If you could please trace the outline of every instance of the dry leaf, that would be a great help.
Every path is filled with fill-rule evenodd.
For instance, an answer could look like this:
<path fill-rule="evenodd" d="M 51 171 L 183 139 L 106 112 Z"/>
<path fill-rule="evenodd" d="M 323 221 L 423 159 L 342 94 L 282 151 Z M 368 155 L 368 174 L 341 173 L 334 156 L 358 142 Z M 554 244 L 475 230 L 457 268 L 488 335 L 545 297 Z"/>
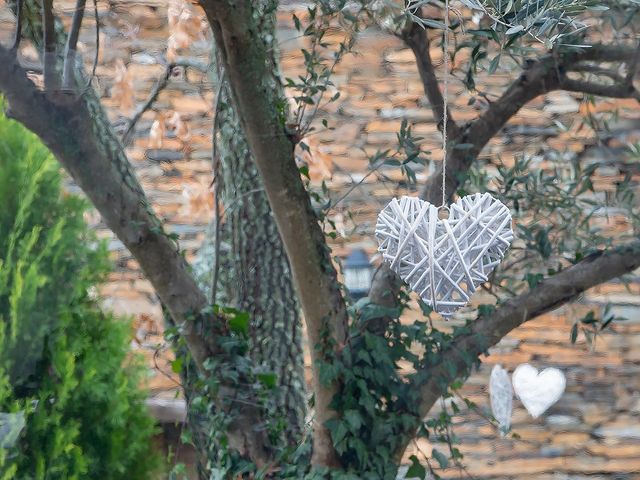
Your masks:
<path fill-rule="evenodd" d="M 175 60 L 179 50 L 187 48 L 195 41 L 204 39 L 206 28 L 206 23 L 202 14 L 196 10 L 192 4 L 184 0 L 170 0 L 167 13 L 168 17 L 169 33 L 166 56 L 169 61 Z"/>
<path fill-rule="evenodd" d="M 317 142 L 310 138 L 306 138 L 302 141 L 309 147 L 308 151 L 301 148 L 298 153 L 298 163 L 308 166 L 309 172 L 309 176 L 312 182 L 319 182 L 332 177 L 333 167 L 333 163 L 330 156 L 322 152 Z"/>
<path fill-rule="evenodd" d="M 179 113 L 174 111 L 171 115 L 167 113 L 166 125 L 169 131 L 172 131 L 178 139 L 184 143 L 187 143 L 191 138 L 191 134 L 187 123 L 184 121 Z"/>
<path fill-rule="evenodd" d="M 122 113 L 126 115 L 131 114 L 135 106 L 135 99 L 133 85 L 133 81 L 123 61 L 120 58 L 116 60 L 115 68 L 114 83 L 111 89 L 111 98 L 119 107 Z"/>
<path fill-rule="evenodd" d="M 214 199 L 213 188 L 208 180 L 198 180 L 197 183 L 193 183 L 189 185 L 184 186 L 182 194 L 186 201 L 180 213 L 192 220 L 197 219 L 207 220 L 211 218 L 211 212 L 213 211 Z"/>
<path fill-rule="evenodd" d="M 148 336 L 159 332 L 158 326 L 152 316 L 143 313 L 133 318 L 132 327 L 133 341 L 141 346 Z"/>
<path fill-rule="evenodd" d="M 166 133 L 165 116 L 163 113 L 157 113 L 154 121 L 151 127 L 149 136 L 148 147 L 150 149 L 155 149 L 162 148 L 164 138 Z"/>

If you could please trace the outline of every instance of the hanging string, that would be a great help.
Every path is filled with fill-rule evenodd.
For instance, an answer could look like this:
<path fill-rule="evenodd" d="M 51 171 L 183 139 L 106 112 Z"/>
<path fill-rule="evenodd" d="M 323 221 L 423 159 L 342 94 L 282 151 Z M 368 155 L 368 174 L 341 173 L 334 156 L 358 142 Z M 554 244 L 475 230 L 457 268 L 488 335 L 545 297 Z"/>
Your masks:
<path fill-rule="evenodd" d="M 445 0 L 444 25 L 445 24 L 443 46 L 444 73 L 443 86 L 443 123 L 442 134 L 443 144 L 442 187 L 442 203 L 441 207 L 446 207 L 447 200 L 446 189 L 447 152 L 448 141 L 447 136 L 448 110 L 448 97 L 449 63 L 448 51 L 449 23 L 449 0 Z"/>

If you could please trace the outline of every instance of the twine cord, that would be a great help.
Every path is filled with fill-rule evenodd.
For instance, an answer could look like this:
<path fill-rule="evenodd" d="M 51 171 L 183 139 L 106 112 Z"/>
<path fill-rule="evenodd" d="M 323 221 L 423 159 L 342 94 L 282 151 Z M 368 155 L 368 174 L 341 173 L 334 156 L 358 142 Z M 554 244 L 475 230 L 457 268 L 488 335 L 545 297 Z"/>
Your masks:
<path fill-rule="evenodd" d="M 441 208 L 446 207 L 446 202 L 447 198 L 446 191 L 447 150 L 448 143 L 447 134 L 448 112 L 448 97 L 449 63 L 448 55 L 449 19 L 449 0 L 445 0 L 444 25 L 445 24 L 443 46 L 444 73 L 443 86 L 443 121 L 442 136 L 443 142 L 442 187 L 442 203 Z"/>

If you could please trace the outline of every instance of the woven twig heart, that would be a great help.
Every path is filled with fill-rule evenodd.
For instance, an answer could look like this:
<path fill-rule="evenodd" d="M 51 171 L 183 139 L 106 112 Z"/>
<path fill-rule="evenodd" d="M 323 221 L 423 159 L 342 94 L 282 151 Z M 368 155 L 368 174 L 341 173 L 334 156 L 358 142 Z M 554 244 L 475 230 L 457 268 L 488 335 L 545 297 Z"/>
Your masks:
<path fill-rule="evenodd" d="M 448 219 L 439 220 L 437 207 L 414 197 L 402 197 L 398 200 L 394 198 L 379 214 L 376 227 L 376 235 L 383 258 L 390 266 L 425 302 L 442 315 L 448 316 L 467 303 L 477 287 L 488 280 L 488 276 L 501 261 L 513 238 L 510 213 L 507 207 L 486 193 L 464 196 L 451 205 Z"/>

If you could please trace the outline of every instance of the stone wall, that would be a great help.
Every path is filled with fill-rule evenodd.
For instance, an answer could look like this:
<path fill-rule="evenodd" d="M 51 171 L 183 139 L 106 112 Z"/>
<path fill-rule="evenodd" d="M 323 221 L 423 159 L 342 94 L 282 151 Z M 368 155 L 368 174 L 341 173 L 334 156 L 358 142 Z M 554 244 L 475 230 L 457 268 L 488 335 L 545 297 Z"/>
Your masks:
<path fill-rule="evenodd" d="M 513 429 L 520 439 L 504 439 L 478 412 L 464 408 L 455 421 L 469 475 L 478 478 L 556 479 L 605 478 L 626 479 L 640 478 L 640 440 L 640 284 L 635 276 L 629 288 L 616 281 L 587 292 L 577 304 L 539 318 L 514 331 L 496 346 L 460 392 L 476 403 L 480 412 L 488 410 L 487 380 L 491 367 L 498 362 L 511 371 L 520 363 L 529 362 L 538 367 L 555 366 L 564 370 L 569 384 L 563 398 L 538 420 L 531 419 L 516 400 Z M 334 192 L 345 192 L 368 171 L 367 154 L 393 146 L 402 119 L 408 120 L 438 161 L 440 134 L 424 97 L 411 52 L 397 38 L 371 28 L 360 35 L 356 53 L 337 67 L 334 80 L 341 99 L 321 111 L 318 119 L 327 118 L 334 129 L 320 129 L 309 137 L 313 179 L 325 178 Z M 211 217 L 211 129 L 214 92 L 206 76 L 192 69 L 177 69 L 151 110 L 143 114 L 128 152 L 153 205 L 172 230 L 180 234 L 180 244 L 192 259 Z M 165 70 L 168 37 L 167 1 L 148 0 L 140 2 L 99 2 L 102 27 L 100 35 L 101 50 L 96 82 L 116 128 L 122 129 L 134 108 L 140 106 Z M 640 139 L 640 110 L 636 101 L 627 100 L 606 101 L 589 108 L 576 96 L 558 91 L 527 104 L 482 154 L 499 157 L 507 164 L 519 153 L 538 153 L 542 144 L 598 157 L 612 150 L 598 151 L 594 132 L 577 127 L 587 107 L 594 113 L 619 108 L 621 116 L 607 140 L 611 150 Z M 159 302 L 131 256 L 94 215 L 91 219 L 101 236 L 109 239 L 116 267 L 102 291 L 107 305 L 117 312 L 136 317 L 132 346 L 149 360 L 152 405 L 159 418 L 181 409 L 177 380 L 171 370 L 171 354 L 162 339 L 162 322 Z M 351 193 L 333 217 L 346 234 L 333 244 L 337 254 L 359 245 L 374 255 L 373 223 L 378 210 L 398 191 L 379 184 L 374 174 Z M 591 347 L 581 340 L 571 346 L 569 332 L 574 320 L 592 308 L 600 309 L 610 300 L 616 312 L 629 318 L 603 333 Z M 292 26 L 291 13 L 301 8 L 293 2 L 285 2 L 279 14 L 282 63 L 285 76 L 300 75 L 302 39 Z M 452 87 L 457 121 L 471 120 L 477 116 L 481 104 L 469 105 L 470 95 L 457 80 Z M 205 31 L 203 37 L 190 39 L 188 49 L 175 52 L 206 62 L 209 48 Z M 499 73 L 478 80 L 488 95 L 499 93 L 510 80 L 509 74 Z M 90 14 L 81 37 L 88 64 L 95 46 L 92 18 Z M 65 21 L 70 21 L 71 2 L 55 2 Z M 1 30 L 7 32 L 12 20 L 4 7 L 0 19 Z M 597 179 L 603 186 L 620 177 L 614 167 L 608 175 Z M 613 218 L 610 229 L 615 232 L 625 220 Z M 400 180 L 398 169 L 387 169 L 384 174 Z M 565 132 L 553 127 L 553 121 L 560 121 L 569 127 Z M 444 475 L 454 477 L 464 474 L 452 469 Z M 418 172 L 419 182 L 428 176 L 429 170 Z M 442 54 L 434 47 L 431 55 L 438 61 Z M 429 444 L 421 444 L 421 450 L 430 451 Z"/>

